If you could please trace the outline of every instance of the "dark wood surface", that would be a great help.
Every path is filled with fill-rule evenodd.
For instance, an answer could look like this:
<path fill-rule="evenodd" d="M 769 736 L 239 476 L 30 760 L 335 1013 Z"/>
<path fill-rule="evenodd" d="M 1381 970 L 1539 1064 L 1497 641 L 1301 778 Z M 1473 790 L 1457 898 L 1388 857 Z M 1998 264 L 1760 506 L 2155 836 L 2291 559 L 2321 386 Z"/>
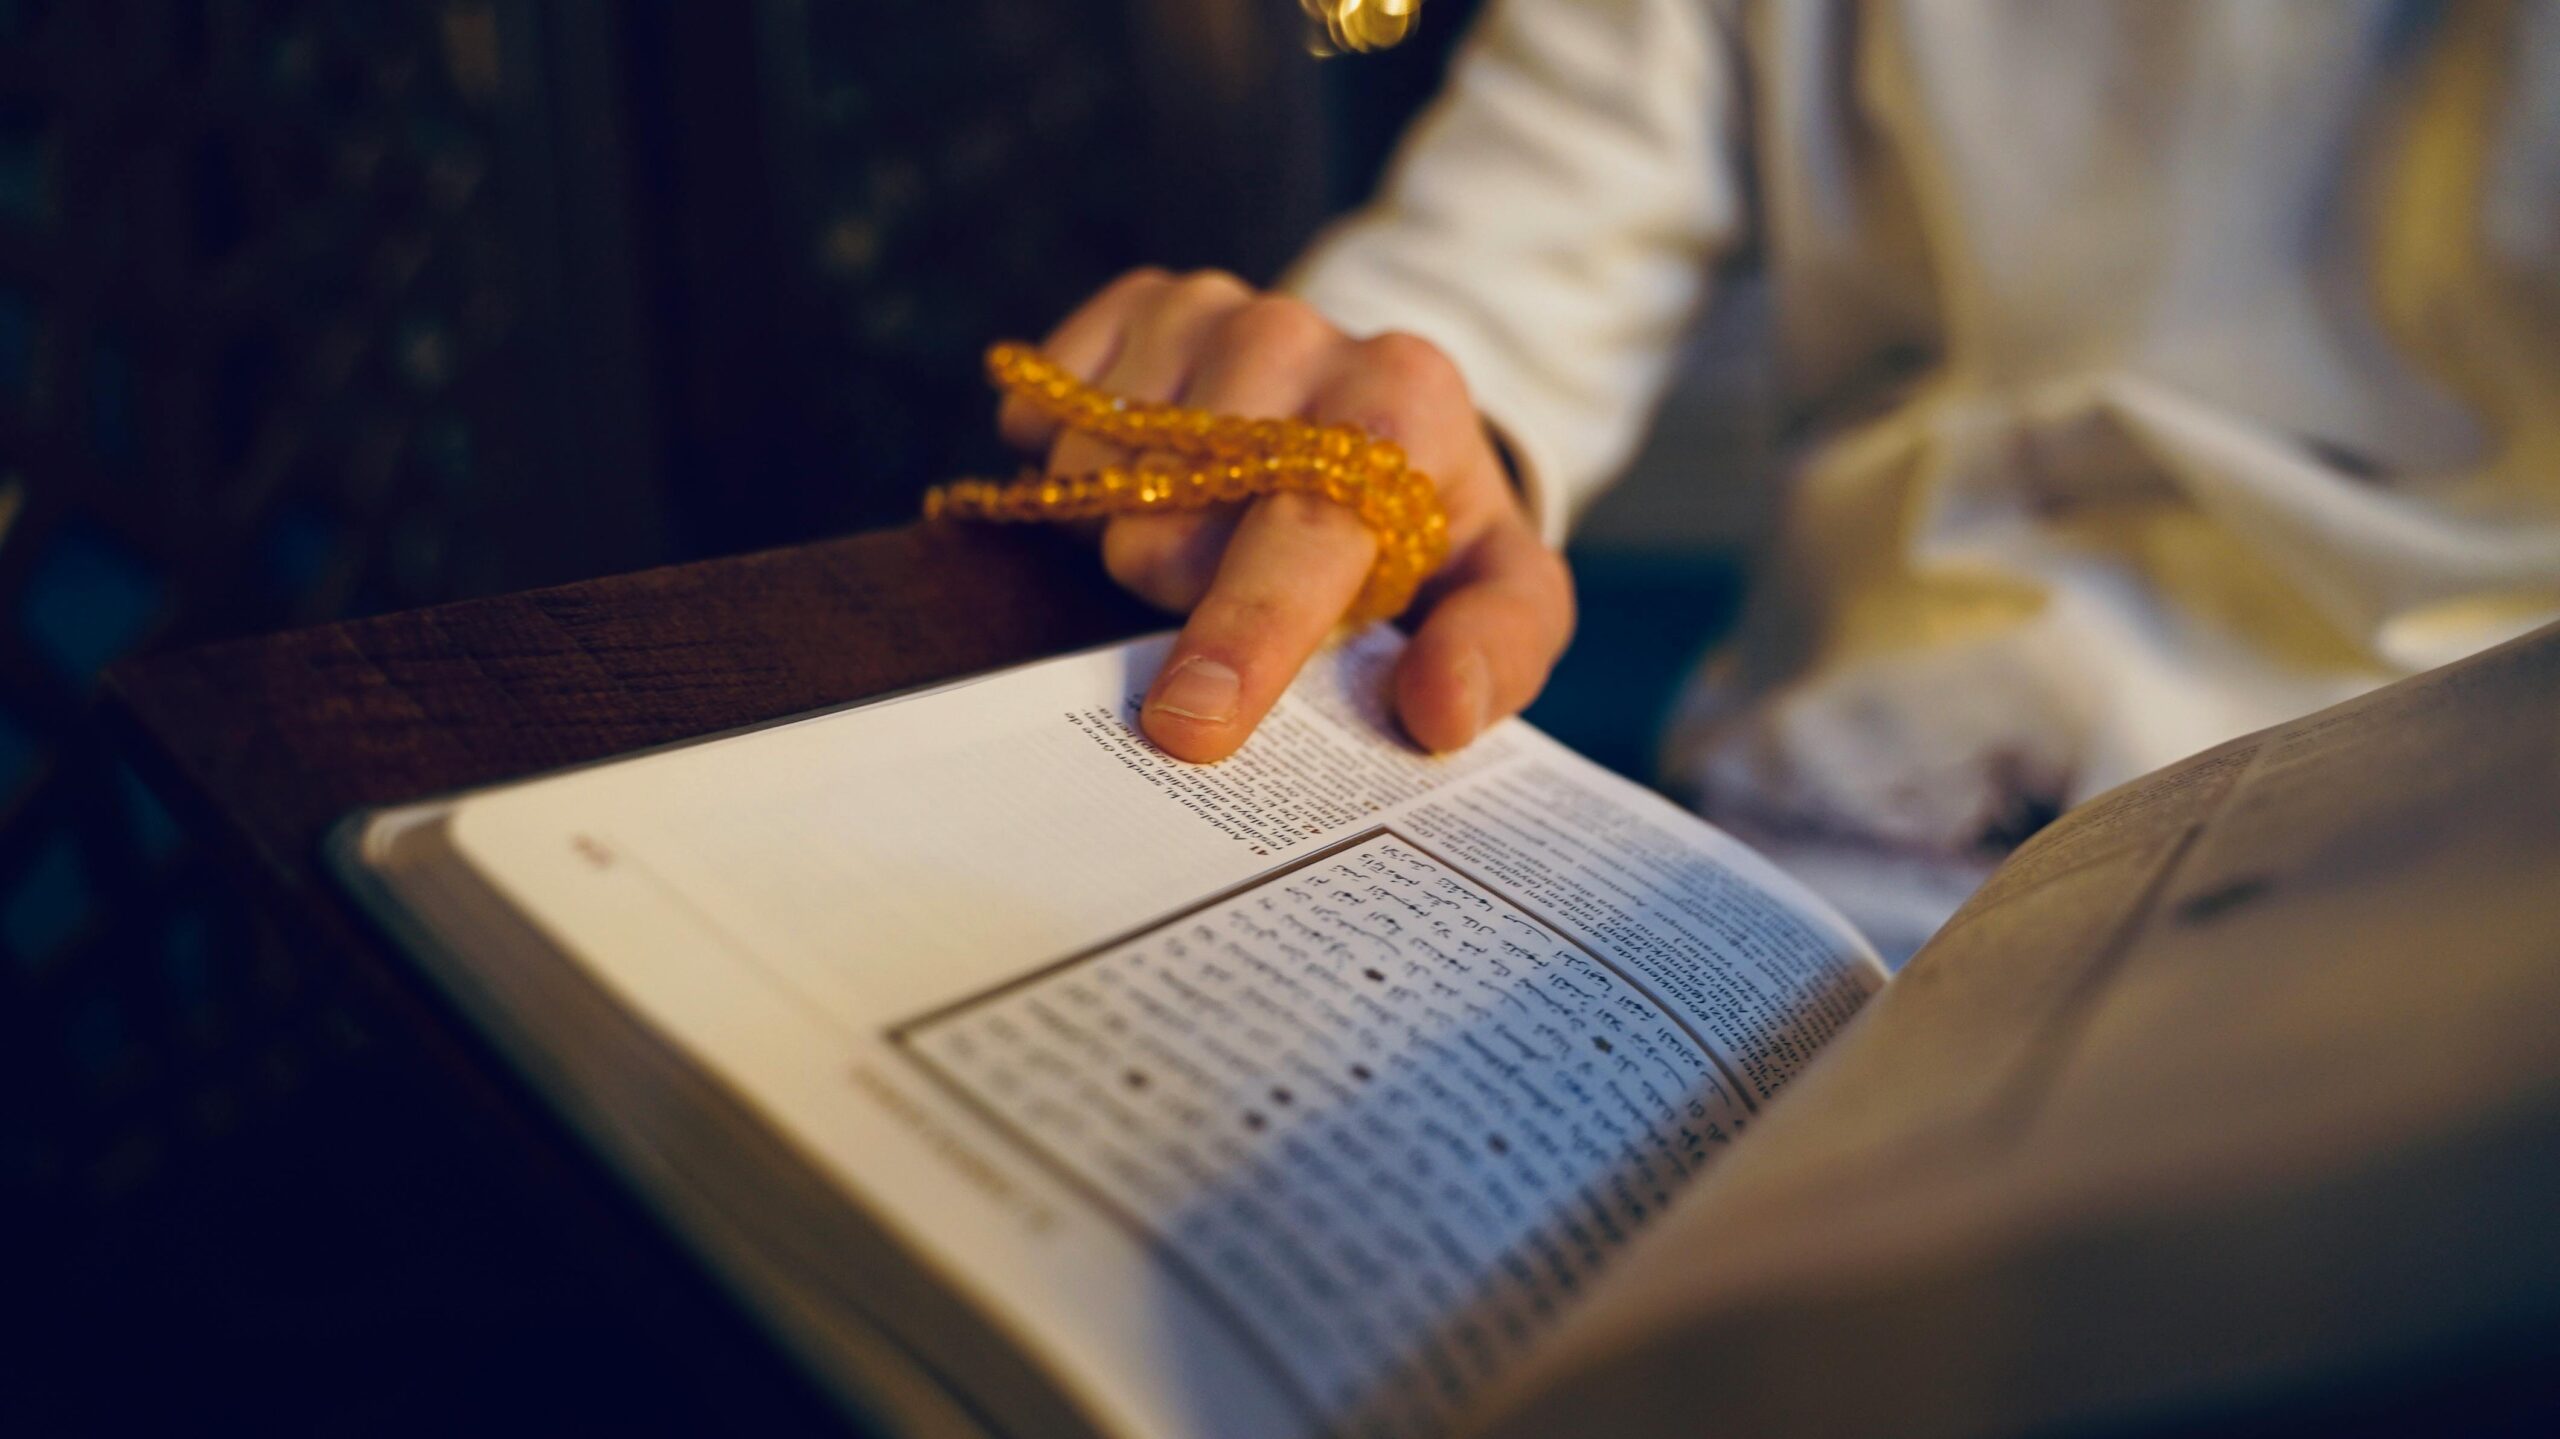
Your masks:
<path fill-rule="evenodd" d="M 138 761 L 194 828 L 220 845 L 309 961 L 350 970 L 374 1031 L 424 1073 L 460 1125 L 501 1136 L 481 1183 L 520 1203 L 538 1239 L 570 1249 L 569 1283 L 594 1282 L 643 1337 L 633 1365 L 676 1366 L 704 1412 L 766 1432 L 826 1432 L 837 1421 L 808 1386 L 369 927 L 322 871 L 319 851 L 329 829 L 350 812 L 526 775 L 1025 661 L 1134 634 L 1160 621 L 1104 583 L 1088 549 L 1050 533 L 916 527 L 249 639 L 127 662 L 110 673 L 108 711 Z"/>
<path fill-rule="evenodd" d="M 313 862 L 319 836 L 350 811 L 503 780 L 993 668 L 1133 634 L 1155 621 L 1104 583 L 1087 550 L 1042 532 L 915 527 L 336 624 L 130 661 L 109 674 L 111 699 L 177 796 L 236 842 L 283 894 L 307 900 L 325 883 Z"/>

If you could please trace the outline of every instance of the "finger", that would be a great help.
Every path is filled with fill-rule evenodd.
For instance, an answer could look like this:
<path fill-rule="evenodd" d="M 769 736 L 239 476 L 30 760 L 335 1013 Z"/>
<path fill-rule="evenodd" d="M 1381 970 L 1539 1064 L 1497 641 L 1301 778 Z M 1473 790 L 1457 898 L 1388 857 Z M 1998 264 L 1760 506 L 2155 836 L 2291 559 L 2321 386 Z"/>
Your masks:
<path fill-rule="evenodd" d="M 1041 345 L 1042 354 L 1089 383 L 1105 372 L 1120 354 L 1130 320 L 1158 292 L 1175 283 L 1174 276 L 1159 267 L 1144 267 L 1124 274 L 1100 290 L 1058 325 Z M 1001 437 L 1016 448 L 1033 453 L 1044 451 L 1054 442 L 1059 426 L 1048 415 L 1024 400 L 1008 395 L 999 406 L 998 426 Z"/>
<path fill-rule="evenodd" d="M 1165 403 L 1180 394 L 1190 375 L 1196 358 L 1225 315 L 1249 302 L 1252 292 L 1239 280 L 1222 272 L 1205 271 L 1187 275 L 1151 292 L 1127 319 L 1123 344 L 1095 383 L 1109 394 L 1135 400 Z M 1058 437 L 1050 452 L 1046 472 L 1056 475 L 1091 472 L 1109 465 L 1129 463 L 1132 457 L 1121 447 L 1072 431 Z"/>
<path fill-rule="evenodd" d="M 1309 403 L 1308 416 L 1323 423 L 1346 423 L 1401 446 L 1413 468 L 1431 477 L 1448 514 L 1452 548 L 1463 549 L 1516 509 L 1483 433 L 1468 390 L 1458 370 L 1436 347 L 1412 335 L 1390 332 L 1358 342 L 1347 361 L 1337 366 Z"/>
<path fill-rule="evenodd" d="M 1222 309 L 1179 398 L 1186 406 L 1252 418 L 1285 418 L 1300 414 L 1352 344 L 1310 305 L 1289 295 L 1261 295 Z"/>
<path fill-rule="evenodd" d="M 1095 382 L 1111 394 L 1155 402 L 1171 401 L 1181 394 L 1208 342 L 1230 314 L 1253 303 L 1253 290 L 1233 275 L 1209 269 L 1187 274 L 1152 292 L 1128 320 L 1126 341 Z"/>
<path fill-rule="evenodd" d="M 1142 708 L 1141 725 L 1158 746 L 1180 759 L 1204 763 L 1228 756 L 1244 741 L 1354 600 L 1373 560 L 1375 541 L 1349 510 L 1314 496 L 1283 494 L 1264 497 L 1245 512 L 1211 587 L 1185 626 Z"/>
<path fill-rule="evenodd" d="M 1241 505 L 1220 505 L 1200 511 L 1126 515 L 1111 519 L 1101 538 L 1104 568 L 1118 584 L 1144 600 L 1173 614 L 1187 613 L 1199 603 L 1213 583 L 1223 554 L 1245 513 Z"/>
<path fill-rule="evenodd" d="M 1263 295 L 1222 310 L 1211 326 L 1177 401 L 1189 407 L 1248 418 L 1285 418 L 1303 413 L 1321 377 L 1350 342 L 1308 304 L 1289 296 Z M 1103 551 L 1106 568 L 1121 585 L 1169 612 L 1187 612 L 1205 596 L 1242 513 L 1240 507 L 1224 506 L 1207 511 L 1122 517 L 1105 534 Z"/>
<path fill-rule="evenodd" d="M 1574 608 L 1570 577 L 1561 558 L 1522 523 L 1508 523 L 1493 528 L 1448 571 L 1445 589 L 1400 658 L 1394 680 L 1397 712 L 1414 740 L 1437 753 L 1463 748 L 1494 722 L 1524 709 L 1539 692 L 1572 635 Z"/>

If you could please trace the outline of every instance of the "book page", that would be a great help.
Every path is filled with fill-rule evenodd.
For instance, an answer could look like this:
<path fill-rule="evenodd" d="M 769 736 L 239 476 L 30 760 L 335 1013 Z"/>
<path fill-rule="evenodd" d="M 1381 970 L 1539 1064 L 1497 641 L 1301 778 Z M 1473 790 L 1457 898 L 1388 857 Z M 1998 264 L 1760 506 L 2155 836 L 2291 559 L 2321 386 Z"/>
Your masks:
<path fill-rule="evenodd" d="M 2560 1044 L 2560 626 L 2214 749 L 2090 800 L 2020 850 L 1917 956 L 1786 1106 L 1609 1275 L 1572 1325 L 1487 1402 L 1488 1433 L 1691 1434 L 1702 1399 L 1737 1434 L 1957 1434 L 2170 1429 L 2190 1405 L 2197 1428 L 2224 1429 L 2206 1407 L 2242 1395 L 2257 1427 L 2284 1389 L 2497 1349 L 2511 1333 L 2548 1347 L 2560 1260 Z M 1836 1383 L 1844 1344 L 1858 1344 L 1857 1382 Z"/>
<path fill-rule="evenodd" d="M 1883 980 L 1868 947 L 1822 904 L 1735 842 L 1513 721 L 1454 757 L 1424 756 L 1396 734 L 1384 698 L 1400 638 L 1380 628 L 1320 658 L 1237 757 L 1201 768 L 1164 759 L 1131 722 L 1165 639 L 1077 656 L 922 695 L 512 787 L 463 801 L 451 827 L 457 851 L 604 986 L 662 1030 L 1020 1342 L 1096 1424 L 1128 1434 L 1420 1434 L 1441 1425 L 1554 1324 L 1633 1237 L 1744 1131 Z"/>

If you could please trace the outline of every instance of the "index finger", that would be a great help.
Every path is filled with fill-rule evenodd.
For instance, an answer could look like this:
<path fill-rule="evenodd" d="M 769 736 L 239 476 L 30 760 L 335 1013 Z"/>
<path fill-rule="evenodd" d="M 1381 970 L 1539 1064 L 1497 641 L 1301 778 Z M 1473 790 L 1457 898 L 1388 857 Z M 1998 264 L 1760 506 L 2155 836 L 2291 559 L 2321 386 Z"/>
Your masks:
<path fill-rule="evenodd" d="M 1377 541 L 1351 511 L 1319 496 L 1287 492 L 1263 497 L 1247 511 L 1206 594 L 1181 632 L 1141 709 L 1141 726 L 1152 741 L 1176 758 L 1202 763 L 1225 758 L 1244 742 L 1356 598 L 1373 561 Z"/>

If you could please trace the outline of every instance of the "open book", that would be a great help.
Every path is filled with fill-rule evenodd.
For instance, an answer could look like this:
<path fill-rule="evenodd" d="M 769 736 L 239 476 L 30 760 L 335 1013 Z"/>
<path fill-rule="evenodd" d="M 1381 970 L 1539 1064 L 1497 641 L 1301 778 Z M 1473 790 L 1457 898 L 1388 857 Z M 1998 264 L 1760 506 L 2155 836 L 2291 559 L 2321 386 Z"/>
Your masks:
<path fill-rule="evenodd" d="M 1844 1294 L 1980 1227 L 2106 1212 L 2106 1198 L 2016 1184 L 1955 1211 L 1942 1163 L 2014 1147 L 2097 1011 L 2093 999 L 2159 905 L 2234 929 L 2292 882 L 2283 795 L 2331 748 L 2371 741 L 2373 720 L 2219 750 L 2090 805 L 2021 853 L 1913 966 L 1928 1024 L 1851 1026 L 1886 975 L 1858 934 L 1810 893 L 1729 837 L 1514 720 L 1450 758 L 1415 753 L 1386 718 L 1383 680 L 1401 641 L 1381 628 L 1320 657 L 1237 757 L 1203 768 L 1160 757 L 1132 727 L 1162 637 L 351 821 L 337 847 L 340 870 L 463 1009 L 848 1405 L 914 1433 L 1280 1436 L 1562 1431 L 1580 1414 L 1678 1432 L 1695 1404 L 1731 1405 L 1741 1431 L 1972 1428 L 1987 1413 L 2034 1423 L 2128 1397 L 2082 1371 L 1990 1400 L 1983 1360 L 1877 1366 L 1876 1384 L 1837 1384 L 1901 1302 L 1827 1336 L 1771 1295 Z M 1831 1232 L 1806 1222 L 1904 1170 L 1910 1195 Z M 2226 865 L 2213 821 L 2240 813 L 2248 863 Z M 1849 1055 L 1796 1082 L 1845 1028 Z M 2555 690 L 2549 645 L 2526 678 Z"/>

